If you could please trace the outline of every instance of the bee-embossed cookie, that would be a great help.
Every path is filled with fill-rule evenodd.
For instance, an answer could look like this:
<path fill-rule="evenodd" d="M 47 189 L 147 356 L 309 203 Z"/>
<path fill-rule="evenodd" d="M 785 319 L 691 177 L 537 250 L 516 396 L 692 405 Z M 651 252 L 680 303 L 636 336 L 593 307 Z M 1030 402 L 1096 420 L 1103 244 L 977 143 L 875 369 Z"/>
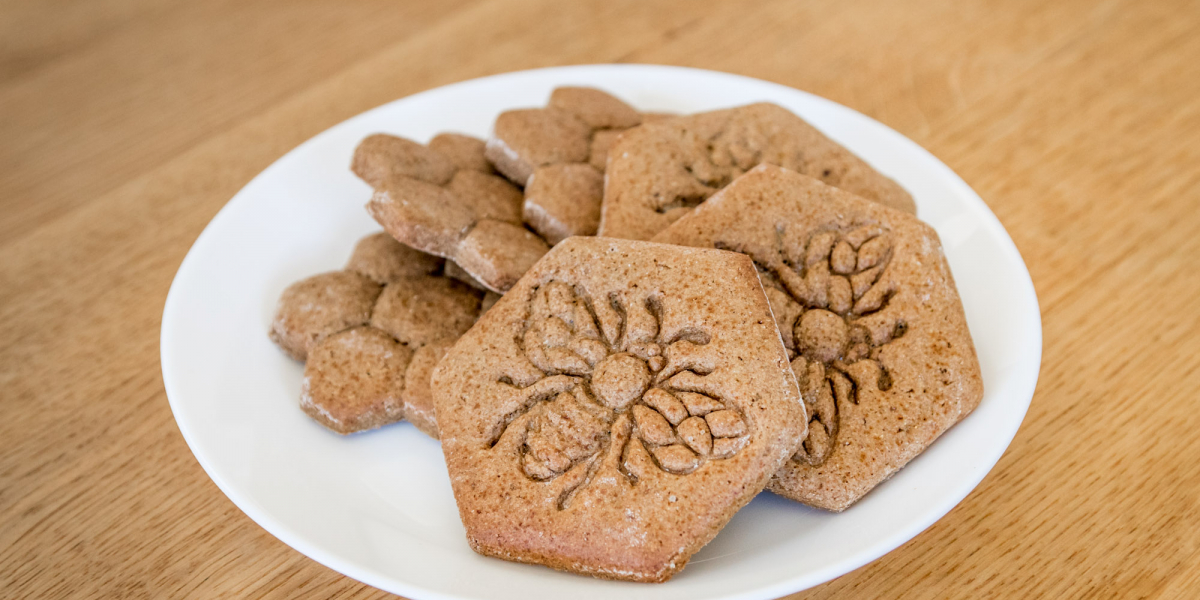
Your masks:
<path fill-rule="evenodd" d="M 492 138 L 487 143 L 486 155 L 499 171 L 515 183 L 525 188 L 524 216 L 527 224 L 552 244 L 572 235 L 594 235 L 599 222 L 604 172 L 609 147 L 619 133 L 642 122 L 643 116 L 621 100 L 598 89 L 582 87 L 561 87 L 554 90 L 546 107 L 505 111 L 496 119 Z"/>
<path fill-rule="evenodd" d="M 384 232 L 365 237 L 357 244 L 345 270 L 317 275 L 291 285 L 281 296 L 269 336 L 291 356 L 306 362 L 300 405 L 304 411 L 327 428 L 343 434 L 372 429 L 406 418 L 426 434 L 437 438 L 437 426 L 429 385 L 430 374 L 447 347 L 473 324 L 481 311 L 484 293 L 442 275 L 443 259 L 426 255 L 396 242 Z"/>
<path fill-rule="evenodd" d="M 556 246 L 452 347 L 433 373 L 434 396 L 445 456 L 459 509 L 472 548 L 482 554 L 608 578 L 655 582 L 669 579 L 753 497 L 803 440 L 807 419 L 789 363 L 751 259 L 735 253 L 593 237 L 573 237 Z"/>
<path fill-rule="evenodd" d="M 654 238 L 657 242 L 734 250 L 752 256 L 760 273 L 811 418 L 807 441 L 772 481 L 769 490 L 810 505 L 836 511 L 845 509 L 908 462 L 979 404 L 983 391 L 980 370 L 959 297 L 936 232 L 915 217 L 863 199 L 799 174 L 767 164 L 751 170 Z"/>
<path fill-rule="evenodd" d="M 479 282 L 494 291 L 503 292 L 550 247 L 545 240 L 524 227 L 522 219 L 522 192 L 501 177 L 483 172 L 478 162 L 481 145 L 463 141 L 464 136 L 434 138 L 454 141 L 439 144 L 449 155 L 403 138 L 378 133 L 364 139 L 355 151 L 351 169 L 376 190 L 366 209 L 395 239 L 417 250 L 452 260 Z"/>
<path fill-rule="evenodd" d="M 806 174 L 862 197 L 915 214 L 915 205 L 907 191 L 791 112 L 775 104 L 762 103 L 663 120 L 625 132 L 611 149 L 599 235 L 635 239 L 649 239 L 740 175 L 758 164 L 773 164 Z"/>

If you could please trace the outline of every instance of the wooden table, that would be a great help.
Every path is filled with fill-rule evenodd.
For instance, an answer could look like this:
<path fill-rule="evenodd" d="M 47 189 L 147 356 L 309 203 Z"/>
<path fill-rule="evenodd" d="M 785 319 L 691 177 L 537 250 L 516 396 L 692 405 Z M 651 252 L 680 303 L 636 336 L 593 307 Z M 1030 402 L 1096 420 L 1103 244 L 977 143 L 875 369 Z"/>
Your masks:
<path fill-rule="evenodd" d="M 161 307 L 173 275 L 189 246 L 218 209 L 261 169 L 310 136 L 365 109 L 435 86 L 498 72 L 560 64 L 640 61 L 702 67 L 764 78 L 826 96 L 884 122 L 935 153 L 979 192 L 1007 227 L 1027 261 L 1041 301 L 1045 342 L 1040 384 L 1024 426 L 997 467 L 964 502 L 926 532 L 878 561 L 795 598 L 1086 597 L 1200 598 L 1200 118 L 1200 7 L 1195 2 L 1083 1 L 761 2 L 749 5 L 693 0 L 665 3 L 622 0 L 563 3 L 537 0 L 323 1 L 4 0 L 0 10 L 0 596 L 365 598 L 386 596 L 309 560 L 262 531 L 224 497 L 195 462 L 172 420 L 160 377 L 158 341 Z"/>

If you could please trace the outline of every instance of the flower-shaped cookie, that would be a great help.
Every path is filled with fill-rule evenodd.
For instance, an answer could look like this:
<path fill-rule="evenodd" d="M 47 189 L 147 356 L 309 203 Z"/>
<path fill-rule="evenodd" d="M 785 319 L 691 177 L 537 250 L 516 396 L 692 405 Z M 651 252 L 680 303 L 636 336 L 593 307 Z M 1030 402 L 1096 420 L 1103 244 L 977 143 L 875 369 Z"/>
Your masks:
<path fill-rule="evenodd" d="M 356 150 L 351 169 L 376 190 L 367 211 L 398 240 L 422 251 L 450 259 L 470 280 L 491 291 L 503 293 L 550 247 L 571 236 L 596 234 L 604 185 L 603 172 L 608 148 L 619 133 L 646 120 L 662 120 L 667 114 L 641 114 L 609 94 L 590 88 L 565 87 L 556 89 L 547 108 L 506 111 L 497 118 L 494 136 L 488 143 L 460 134 L 439 134 L 426 146 L 392 135 L 376 134 L 364 139 Z M 492 164 L 516 185 L 494 175 Z"/>
<path fill-rule="evenodd" d="M 294 358 L 306 362 L 300 405 L 310 416 L 333 431 L 344 434 L 376 428 L 406 418 L 431 437 L 438 437 L 429 382 L 434 366 L 454 340 L 473 324 L 480 313 L 482 293 L 442 275 L 443 260 L 405 247 L 383 232 L 362 238 L 344 270 L 315 275 L 289 286 L 281 295 L 269 337 Z"/>
<path fill-rule="evenodd" d="M 550 248 L 542 238 L 525 228 L 522 221 L 522 192 L 502 178 L 482 171 L 483 142 L 475 139 L 475 155 L 468 153 L 467 137 L 454 135 L 455 146 L 444 141 L 449 134 L 438 135 L 427 147 L 406 139 L 378 133 L 364 139 L 355 151 L 351 169 L 376 190 L 366 209 L 395 239 L 417 250 L 452 260 L 488 289 L 501 293 Z M 439 152 L 435 147 L 450 148 L 458 153 L 457 159 Z"/>
<path fill-rule="evenodd" d="M 553 245 L 571 235 L 594 235 L 599 222 L 608 149 L 622 131 L 640 124 L 644 117 L 623 101 L 598 89 L 582 87 L 561 87 L 554 90 L 546 107 L 505 111 L 496 119 L 492 138 L 487 143 L 487 156 L 500 172 L 525 190 L 524 218 L 526 223 Z"/>

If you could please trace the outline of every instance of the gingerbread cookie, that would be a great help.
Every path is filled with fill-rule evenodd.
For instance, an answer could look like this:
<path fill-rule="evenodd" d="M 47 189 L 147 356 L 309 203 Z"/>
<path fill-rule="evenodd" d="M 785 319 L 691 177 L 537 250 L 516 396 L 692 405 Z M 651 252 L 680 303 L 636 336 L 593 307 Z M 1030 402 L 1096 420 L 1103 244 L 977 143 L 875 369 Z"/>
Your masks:
<path fill-rule="evenodd" d="M 642 122 L 642 115 L 620 100 L 600 90 L 582 87 L 561 87 L 553 90 L 547 107 L 506 111 L 496 119 L 493 137 L 487 142 L 487 156 L 500 172 L 526 190 L 524 217 L 528 225 L 553 245 L 571 235 L 595 235 L 603 192 L 603 175 L 609 147 L 619 133 Z"/>
<path fill-rule="evenodd" d="M 774 166 L 762 165 L 751 170 L 655 237 L 658 242 L 733 250 L 750 255 L 758 267 L 811 419 L 807 441 L 770 482 L 770 490 L 809 505 L 836 511 L 844 510 L 902 467 L 979 404 L 983 391 L 980 369 L 957 291 L 935 230 L 913 216 L 858 197 L 809 177 Z"/>
<path fill-rule="evenodd" d="M 901 187 L 788 110 L 773 104 L 763 103 L 663 120 L 625 132 L 611 149 L 599 235 L 635 239 L 649 239 L 755 165 L 773 164 L 818 178 L 823 182 L 876 202 L 911 213 L 917 212 L 911 196 Z"/>
<path fill-rule="evenodd" d="M 356 150 L 351 169 L 376 190 L 366 209 L 395 239 L 417 250 L 452 260 L 489 290 L 503 292 L 550 247 L 544 240 L 525 229 L 522 220 L 523 195 L 520 190 L 500 177 L 486 173 L 478 168 L 478 146 L 463 140 L 466 136 L 438 136 L 439 145 L 452 156 L 402 138 L 377 133 L 365 139 Z"/>
<path fill-rule="evenodd" d="M 404 380 L 413 352 L 386 333 L 372 327 L 359 326 L 328 336 L 309 353 L 301 390 L 300 406 L 310 417 L 337 433 L 346 434 L 372 429 L 401 420 L 405 415 L 403 399 Z"/>
<path fill-rule="evenodd" d="M 547 166 L 537 170 L 526 187 L 523 219 L 535 231 L 539 232 L 548 243 L 554 245 L 573 235 L 590 235 L 595 233 L 600 217 L 600 202 L 579 202 L 580 198 L 602 198 L 604 184 L 603 175 L 589 164 L 568 163 Z"/>
<path fill-rule="evenodd" d="M 495 170 L 485 156 L 485 148 L 486 144 L 483 140 L 467 135 L 452 133 L 442 133 L 431 139 L 427 147 L 447 158 L 460 169 L 476 171 L 487 174 L 494 174 Z"/>
<path fill-rule="evenodd" d="M 404 417 L 421 431 L 434 438 L 439 438 L 431 381 L 433 370 L 444 356 L 446 352 L 453 344 L 453 340 L 440 340 L 422 346 L 415 352 L 406 372 L 404 396 Z"/>
<path fill-rule="evenodd" d="M 473 325 L 478 316 L 482 294 L 462 283 L 444 276 L 418 276 L 395 282 L 403 285 L 389 285 L 384 288 L 375 305 L 369 325 L 389 333 L 401 343 L 415 348 L 445 339 L 455 339 Z"/>
<path fill-rule="evenodd" d="M 357 243 L 345 269 L 363 275 L 382 285 L 407 277 L 435 274 L 442 270 L 445 262 L 442 258 L 421 252 L 401 244 L 386 232 L 379 232 L 363 238 Z"/>
<path fill-rule="evenodd" d="M 573 163 L 588 163 L 592 161 L 592 137 L 601 132 L 619 132 L 642 123 L 642 117 L 637 111 L 620 100 L 598 89 L 582 87 L 559 87 L 552 92 L 548 106 L 544 108 L 511 110 L 503 113 L 496 120 L 492 137 L 487 142 L 487 157 L 498 170 L 516 184 L 526 186 L 529 179 L 539 168 L 551 165 Z M 597 161 L 602 165 L 596 168 L 603 171 L 603 161 Z"/>
<path fill-rule="evenodd" d="M 437 431 L 428 379 L 435 363 L 451 343 L 472 326 L 479 314 L 484 293 L 441 274 L 442 260 L 414 251 L 382 233 L 365 237 L 357 244 L 346 270 L 313 276 L 290 286 L 281 297 L 269 336 L 293 357 L 306 362 L 301 399 L 301 409 L 331 430 L 344 434 L 375 428 L 408 417 L 420 430 L 436 438 Z"/>
<path fill-rule="evenodd" d="M 374 134 L 364 139 L 357 147 L 352 159 L 351 171 L 373 187 L 378 187 L 391 178 L 401 177 L 410 178 L 440 186 L 448 183 L 458 168 L 452 160 L 438 152 L 411 140 L 385 134 Z"/>
<path fill-rule="evenodd" d="M 355 326 L 365 324 L 370 318 L 372 308 L 381 291 L 381 286 L 362 274 L 345 271 L 336 271 L 313 276 L 292 284 L 281 295 L 269 333 L 271 339 L 293 358 L 304 361 L 312 347 L 330 335 Z"/>
<path fill-rule="evenodd" d="M 450 478 L 471 547 L 482 554 L 607 578 L 663 582 L 684 567 L 690 556 L 713 537 L 737 510 L 757 494 L 803 440 L 807 418 L 788 361 L 751 259 L 735 253 L 593 237 L 573 237 L 556 246 L 452 347 L 433 373 L 434 399 Z"/>

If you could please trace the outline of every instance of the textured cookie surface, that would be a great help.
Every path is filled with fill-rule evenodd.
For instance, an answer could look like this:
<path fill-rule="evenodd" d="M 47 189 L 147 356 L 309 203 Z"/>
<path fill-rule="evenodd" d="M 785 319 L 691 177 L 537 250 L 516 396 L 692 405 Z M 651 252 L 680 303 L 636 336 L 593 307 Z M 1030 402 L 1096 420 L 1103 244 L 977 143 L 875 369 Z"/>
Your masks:
<path fill-rule="evenodd" d="M 355 327 L 327 337 L 313 348 L 306 363 L 300 405 L 308 415 L 333 431 L 344 434 L 371 429 L 400 420 L 404 414 L 402 397 L 405 373 L 412 356 L 412 351 L 385 333 L 372 327 Z"/>
<path fill-rule="evenodd" d="M 472 326 L 478 316 L 482 294 L 463 283 L 443 276 L 421 276 L 398 281 L 384 289 L 375 305 L 369 324 L 390 334 L 400 342 L 415 348 L 441 340 L 455 339 Z"/>
<path fill-rule="evenodd" d="M 469 279 L 497 292 L 505 291 L 550 246 L 524 228 L 522 220 L 523 193 L 506 180 L 484 171 L 480 164 L 483 141 L 455 134 L 441 134 L 427 147 L 405 139 L 377 133 L 363 140 L 355 151 L 351 169 L 376 190 L 367 205 L 367 211 L 394 239 L 416 250 L 452 260 L 469 273 Z"/>
<path fill-rule="evenodd" d="M 439 257 L 424 253 L 401 244 L 385 232 L 380 232 L 362 238 L 357 244 L 344 270 L 355 272 L 367 277 L 380 284 L 385 284 L 402 278 L 433 274 L 439 272 L 443 267 L 444 260 Z"/>
<path fill-rule="evenodd" d="M 915 214 L 915 204 L 904 189 L 794 114 L 778 105 L 762 103 L 662 120 L 623 133 L 610 150 L 599 235 L 635 239 L 649 239 L 750 168 L 762 163 L 776 165 L 818 178 L 828 184 L 891 207 Z"/>
<path fill-rule="evenodd" d="M 590 163 L 603 172 L 604 167 L 602 158 L 593 162 L 592 138 L 603 132 L 616 133 L 640 124 L 643 118 L 637 111 L 619 99 L 598 89 L 582 87 L 560 87 L 553 91 L 547 107 L 541 108 L 509 110 L 499 115 L 493 127 L 493 136 L 487 141 L 486 155 L 497 169 L 516 184 L 524 187 L 537 170 L 550 165 L 574 163 Z"/>
<path fill-rule="evenodd" d="M 284 351 L 297 360 L 305 360 L 309 350 L 327 336 L 357 325 L 365 324 L 370 317 L 373 305 L 381 290 L 380 286 L 366 277 L 357 273 L 342 271 L 337 271 L 312 276 L 295 283 L 284 290 L 277 304 L 276 312 L 270 330 L 270 336 Z"/>
<path fill-rule="evenodd" d="M 598 227 L 600 212 L 600 204 L 591 202 L 577 202 L 578 198 L 601 197 L 603 193 L 603 175 L 589 164 L 560 164 L 542 168 L 531 178 L 526 189 L 523 218 L 526 223 L 552 246 L 573 235 L 593 235 Z"/>
<path fill-rule="evenodd" d="M 865 200 L 805 176 L 765 164 L 752 170 L 654 238 L 663 243 L 723 248 L 749 254 L 758 267 L 811 419 L 807 441 L 771 482 L 770 490 L 816 507 L 842 511 L 895 472 L 976 407 L 984 393 L 979 366 L 955 285 L 935 231 L 913 216 Z"/>
<path fill-rule="evenodd" d="M 372 429 L 406 418 L 429 436 L 438 437 L 429 377 L 447 347 L 474 323 L 483 308 L 484 293 L 447 276 L 442 270 L 444 261 L 401 245 L 384 232 L 365 237 L 358 243 L 344 271 L 320 274 L 292 285 L 284 292 L 269 336 L 297 360 L 307 360 L 301 406 L 313 418 L 335 432 L 345 434 Z"/>
<path fill-rule="evenodd" d="M 491 290 L 501 292 L 509 289 L 549 248 L 545 240 L 521 226 L 499 221 L 486 220 L 480 222 L 461 243 L 455 258 L 456 264 Z"/>
<path fill-rule="evenodd" d="M 420 430 L 434 439 L 439 437 L 431 383 L 432 374 L 436 366 L 444 356 L 449 347 L 453 345 L 453 340 L 434 342 L 420 347 L 414 354 L 405 375 L 404 410 L 404 417 Z"/>
<path fill-rule="evenodd" d="M 515 183 L 525 188 L 524 221 L 552 245 L 572 235 L 595 235 L 603 193 L 603 174 L 609 147 L 619 133 L 642 123 L 642 115 L 621 100 L 598 89 L 583 87 L 561 87 L 554 90 L 545 108 L 510 110 L 501 114 L 494 123 L 493 134 L 487 144 L 486 155 L 499 171 Z"/>
<path fill-rule="evenodd" d="M 807 420 L 788 361 L 751 259 L 735 253 L 592 237 L 573 237 L 548 253 L 453 346 L 434 372 L 434 401 L 446 459 L 460 513 L 473 549 L 483 554 L 608 578 L 648 581 L 666 581 L 761 489 L 803 439 Z"/>
<path fill-rule="evenodd" d="M 485 156 L 485 144 L 484 140 L 461 134 L 451 133 L 442 133 L 431 139 L 427 147 L 447 158 L 461 170 L 473 170 L 488 174 L 494 173 L 494 169 Z"/>
<path fill-rule="evenodd" d="M 444 185 L 449 181 L 457 168 L 453 161 L 440 153 L 411 140 L 384 134 L 374 134 L 364 139 L 357 148 L 352 160 L 351 169 L 354 173 L 373 187 L 377 187 L 385 181 L 394 177 L 408 177 L 436 185 Z"/>

